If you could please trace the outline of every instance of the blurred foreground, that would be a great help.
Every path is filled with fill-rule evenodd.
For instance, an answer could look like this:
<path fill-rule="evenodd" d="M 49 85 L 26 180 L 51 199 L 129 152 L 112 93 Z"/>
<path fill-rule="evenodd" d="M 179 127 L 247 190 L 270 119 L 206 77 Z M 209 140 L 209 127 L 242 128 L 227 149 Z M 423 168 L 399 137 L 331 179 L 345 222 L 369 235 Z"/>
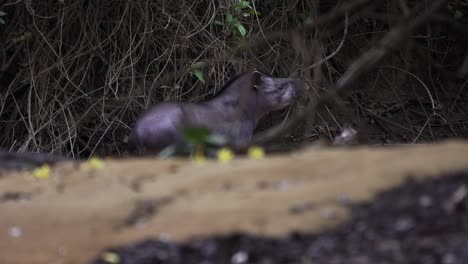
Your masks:
<path fill-rule="evenodd" d="M 448 141 L 440 144 L 366 148 L 328 149 L 311 148 L 293 154 L 272 156 L 259 160 L 236 159 L 229 163 L 208 163 L 201 165 L 182 159 L 165 161 L 152 159 L 107 160 L 97 166 L 79 165 L 65 162 L 53 165 L 49 179 L 35 180 L 30 172 L 3 172 L 0 176 L 0 263 L 86 263 L 101 255 L 108 248 L 150 239 L 149 244 L 137 246 L 120 257 L 112 253 L 106 255 L 108 263 L 151 263 L 165 260 L 159 258 L 161 252 L 168 263 L 187 263 L 205 260 L 202 253 L 196 251 L 196 245 L 203 248 L 210 241 L 220 248 L 212 253 L 214 263 L 253 263 L 281 263 L 280 251 L 272 246 L 272 239 L 284 237 L 294 231 L 301 234 L 278 243 L 287 254 L 301 256 L 302 241 L 308 236 L 308 243 L 322 243 L 319 234 L 343 224 L 357 222 L 354 226 L 345 225 L 348 231 L 335 231 L 333 238 L 341 241 L 330 240 L 330 258 L 315 258 L 322 263 L 335 259 L 340 264 L 340 252 L 365 253 L 370 245 L 398 253 L 405 252 L 405 245 L 421 245 L 421 256 L 425 256 L 424 248 L 431 250 L 446 243 L 429 239 L 434 232 L 442 238 L 453 235 L 455 229 L 458 240 L 451 239 L 456 248 L 467 246 L 466 213 L 461 205 L 466 204 L 463 181 L 466 175 L 448 178 L 446 184 L 426 177 L 446 177 L 446 173 L 462 171 L 468 169 L 468 141 Z M 172 249 L 193 254 L 192 258 L 178 256 L 174 259 L 166 241 L 183 242 L 198 237 L 227 235 L 241 231 L 252 237 L 234 236 L 209 240 Z M 428 184 L 420 186 L 412 181 L 393 195 L 381 196 L 378 203 L 361 209 L 356 213 L 354 203 L 372 201 L 376 194 L 402 184 L 409 176 Z M 459 252 L 435 252 L 449 261 L 440 263 L 457 263 Z M 272 252 L 271 259 L 266 258 L 254 248 L 263 245 Z M 356 214 L 373 219 L 377 224 L 356 221 Z M 412 230 L 430 230 L 424 234 L 411 240 Z M 420 223 L 427 224 L 440 219 L 440 226 L 430 224 L 426 229 L 421 229 Z M 299 246 L 295 254 L 287 251 L 291 243 Z M 446 208 L 446 215 L 437 213 L 429 208 Z M 364 257 L 351 263 L 373 263 Z M 386 259 L 392 263 L 404 263 L 403 257 L 399 259 Z M 357 246 L 352 248 L 341 245 L 346 241 Z M 390 229 L 396 232 L 394 236 L 384 237 Z M 153 257 L 144 260 L 138 254 Z M 305 263 L 314 263 L 312 258 L 308 258 Z M 373 257 L 381 256 L 376 253 L 368 252 Z M 394 208 L 407 208 L 403 212 Z M 283 261 L 299 261 L 287 258 Z M 387 240 L 377 241 L 381 236 Z M 222 258 L 224 253 L 229 259 Z"/>

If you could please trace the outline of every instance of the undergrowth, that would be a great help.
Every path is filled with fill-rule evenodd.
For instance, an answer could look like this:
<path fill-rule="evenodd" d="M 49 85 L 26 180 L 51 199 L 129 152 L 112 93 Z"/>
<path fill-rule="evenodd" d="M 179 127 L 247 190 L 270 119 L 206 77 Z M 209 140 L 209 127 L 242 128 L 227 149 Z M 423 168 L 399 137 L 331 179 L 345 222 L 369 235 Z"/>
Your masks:
<path fill-rule="evenodd" d="M 149 106 L 160 101 L 199 101 L 211 97 L 228 78 L 255 65 L 276 76 L 292 76 L 302 78 L 310 84 L 310 89 L 304 98 L 320 96 L 346 69 L 352 61 L 370 47 L 405 15 L 406 9 L 428 1 L 363 1 L 363 7 L 346 15 L 329 24 L 312 29 L 299 29 L 333 11 L 338 1 L 285 1 L 209 0 L 57 1 L 10 0 L 0 6 L 0 44 L 0 147 L 21 151 L 48 152 L 69 157 L 87 157 L 94 154 L 122 154 L 126 148 L 126 138 L 137 116 Z M 386 58 L 383 64 L 359 82 L 359 87 L 345 99 L 346 110 L 327 107 L 320 111 L 319 122 L 302 131 L 302 137 L 312 141 L 319 134 L 331 138 L 349 119 L 346 114 L 352 113 L 352 123 L 362 127 L 361 132 L 373 142 L 387 143 L 432 141 L 451 136 L 467 136 L 466 77 L 455 74 L 463 62 L 468 43 L 460 37 L 460 33 L 450 31 L 447 25 L 434 22 L 412 36 L 409 42 Z M 464 19 L 454 13 L 453 8 L 444 10 L 448 18 Z M 269 119 L 279 123 L 288 112 Z M 299 103 L 287 111 L 292 113 L 303 106 Z"/>

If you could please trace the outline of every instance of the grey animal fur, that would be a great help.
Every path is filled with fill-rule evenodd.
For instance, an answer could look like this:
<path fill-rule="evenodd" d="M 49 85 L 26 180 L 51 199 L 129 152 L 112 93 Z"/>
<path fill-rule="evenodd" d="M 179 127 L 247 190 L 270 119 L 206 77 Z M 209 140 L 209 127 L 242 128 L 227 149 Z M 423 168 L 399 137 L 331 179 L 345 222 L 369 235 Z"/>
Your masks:
<path fill-rule="evenodd" d="M 305 83 L 301 80 L 285 78 L 275 78 L 257 70 L 253 70 L 241 74 L 228 81 L 217 95 L 213 98 L 204 102 L 191 103 L 166 102 L 157 104 L 146 111 L 136 122 L 129 138 L 129 146 L 140 151 L 158 152 L 169 145 L 183 143 L 183 137 L 179 129 L 184 125 L 203 127 L 227 137 L 231 144 L 237 145 L 249 142 L 259 119 L 271 111 L 282 109 L 292 103 L 299 89 L 305 87 Z"/>

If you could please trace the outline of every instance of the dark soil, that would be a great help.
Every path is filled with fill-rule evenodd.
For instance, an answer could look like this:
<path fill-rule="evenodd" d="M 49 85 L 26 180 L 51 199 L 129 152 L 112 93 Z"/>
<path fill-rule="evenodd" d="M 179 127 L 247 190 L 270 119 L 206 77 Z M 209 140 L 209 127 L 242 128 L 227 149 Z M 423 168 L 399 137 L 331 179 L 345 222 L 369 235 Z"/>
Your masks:
<path fill-rule="evenodd" d="M 153 239 L 105 250 L 119 255 L 119 263 L 126 264 L 171 263 L 321 263 L 345 263 L 349 264 L 386 263 L 462 264 L 468 262 L 468 170 L 441 178 L 417 181 L 410 177 L 402 186 L 380 193 L 371 203 L 351 204 L 352 215 L 349 221 L 334 229 L 320 233 L 311 234 L 295 233 L 284 239 L 239 234 L 195 239 L 185 243 L 175 243 L 165 240 Z M 97 264 L 109 263 L 98 257 L 90 263 Z M 222 221 L 221 215 L 216 221 Z"/>

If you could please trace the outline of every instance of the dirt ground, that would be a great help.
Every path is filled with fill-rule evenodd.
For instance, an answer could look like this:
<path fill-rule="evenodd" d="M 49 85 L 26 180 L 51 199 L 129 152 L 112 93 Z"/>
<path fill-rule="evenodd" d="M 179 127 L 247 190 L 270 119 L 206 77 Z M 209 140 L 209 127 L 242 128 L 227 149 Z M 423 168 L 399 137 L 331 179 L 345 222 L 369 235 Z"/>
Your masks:
<path fill-rule="evenodd" d="M 182 159 L 169 160 L 137 159 L 106 160 L 102 168 L 92 168 L 87 164 L 60 163 L 53 166 L 51 178 L 44 180 L 35 180 L 30 172 L 1 172 L 0 177 L 0 263 L 103 263 L 104 259 L 109 263 L 368 263 L 379 259 L 383 263 L 462 263 L 459 258 L 466 255 L 467 235 L 465 203 L 467 174 L 451 175 L 446 173 L 468 170 L 468 141 L 452 141 L 430 145 L 407 145 L 388 147 L 324 148 L 313 147 L 285 155 L 276 155 L 260 160 L 237 159 L 227 164 L 211 162 L 201 165 Z M 438 241 L 410 235 L 422 217 L 448 220 L 430 230 L 441 230 Z M 435 258 L 426 257 L 434 244 L 446 245 L 448 240 L 454 245 L 451 252 L 438 252 Z M 420 245 L 419 250 L 406 259 L 405 250 L 408 245 Z M 123 245 L 131 246 L 113 250 L 117 255 L 102 252 Z M 306 241 L 310 247 L 305 248 L 301 241 Z M 385 237 L 392 230 L 397 234 Z M 376 252 L 377 244 L 382 250 Z M 414 180 L 407 182 L 410 175 Z M 448 212 L 442 215 L 442 208 Z"/>
<path fill-rule="evenodd" d="M 405 264 L 410 263 L 439 263 L 464 264 L 468 258 L 468 212 L 467 185 L 468 170 L 434 179 L 420 180 L 409 179 L 402 185 L 380 193 L 372 201 L 356 204 L 343 202 L 351 207 L 351 216 L 349 220 L 332 229 L 313 233 L 295 232 L 286 237 L 279 238 L 241 233 L 198 238 L 185 242 L 179 243 L 159 238 L 150 239 L 116 248 L 107 249 L 101 256 L 95 259 L 94 264 L 108 264 L 110 257 L 116 254 L 121 263 L 141 264 L 147 263 L 312 263 L 372 264 L 379 263 Z M 292 208 L 291 213 L 301 214 L 314 207 L 309 203 L 304 205 Z"/>

